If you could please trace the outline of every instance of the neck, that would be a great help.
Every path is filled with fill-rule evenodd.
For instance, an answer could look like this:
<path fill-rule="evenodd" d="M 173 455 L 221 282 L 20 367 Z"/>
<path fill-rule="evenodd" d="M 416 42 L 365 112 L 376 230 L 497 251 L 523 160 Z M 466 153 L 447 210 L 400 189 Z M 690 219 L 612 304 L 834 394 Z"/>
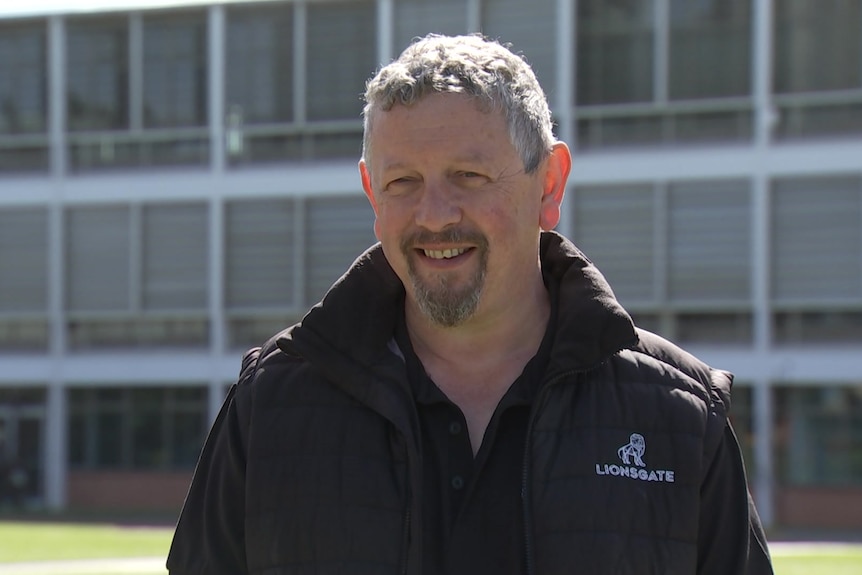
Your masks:
<path fill-rule="evenodd" d="M 415 352 L 427 369 L 431 365 L 445 367 L 445 371 L 468 373 L 473 372 L 486 373 L 493 372 L 498 366 L 519 364 L 519 370 L 535 355 L 544 336 L 550 313 L 550 305 L 548 293 L 542 281 L 541 273 L 537 273 L 526 289 L 517 290 L 509 300 L 510 304 L 499 310 L 483 310 L 481 302 L 475 315 L 459 326 L 443 327 L 429 320 L 412 301 L 406 301 L 406 323 Z"/>
<path fill-rule="evenodd" d="M 509 305 L 497 314 L 483 313 L 477 308 L 477 316 L 454 328 L 445 328 L 431 322 L 409 300 L 406 305 L 406 323 L 413 347 L 428 375 L 450 400 L 461 409 L 465 417 L 474 454 L 478 452 L 488 424 L 499 402 L 540 347 L 550 317 L 550 304 L 549 297 L 540 275 L 525 297 L 522 289 L 510 299 L 516 305 Z"/>

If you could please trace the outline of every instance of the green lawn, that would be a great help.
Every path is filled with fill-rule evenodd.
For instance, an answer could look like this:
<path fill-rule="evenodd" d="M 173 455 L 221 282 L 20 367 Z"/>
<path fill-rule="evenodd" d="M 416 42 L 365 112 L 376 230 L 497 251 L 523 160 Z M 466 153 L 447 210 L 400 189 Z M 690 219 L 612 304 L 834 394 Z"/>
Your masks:
<path fill-rule="evenodd" d="M 821 574 L 836 575 L 862 575 L 862 545 L 849 545 L 805 546 L 800 546 L 788 548 L 782 546 L 774 548 L 771 552 L 773 557 L 773 564 L 776 575 L 817 575 Z"/>
<path fill-rule="evenodd" d="M 0 521 L 0 563 L 70 559 L 89 559 L 119 557 L 166 557 L 173 531 L 171 527 L 131 527 L 108 524 L 90 524 Z M 842 575 L 862 575 L 862 545 L 836 545 L 792 546 L 776 545 L 772 550 L 776 575 L 806 575 L 817 574 Z"/>
<path fill-rule="evenodd" d="M 130 527 L 107 524 L 85 524 L 0 521 L 0 563 L 62 559 L 88 559 L 118 557 L 166 556 L 170 545 L 172 527 Z"/>

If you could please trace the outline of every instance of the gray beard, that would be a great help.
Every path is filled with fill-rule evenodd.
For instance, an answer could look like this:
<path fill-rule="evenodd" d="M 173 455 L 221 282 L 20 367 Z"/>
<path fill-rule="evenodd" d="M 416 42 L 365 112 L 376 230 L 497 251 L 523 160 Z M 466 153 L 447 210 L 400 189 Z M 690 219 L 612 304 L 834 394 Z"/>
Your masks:
<path fill-rule="evenodd" d="M 402 243 L 402 251 L 408 263 L 408 271 L 418 307 L 423 314 L 434 323 L 442 327 L 452 328 L 462 324 L 474 314 L 478 306 L 484 286 L 487 268 L 488 250 L 487 240 L 479 233 L 462 232 L 455 229 L 435 234 L 421 232 L 414 238 L 409 238 Z M 444 243 L 459 243 L 466 240 L 476 246 L 480 260 L 478 269 L 467 285 L 460 289 L 454 288 L 445 274 L 427 281 L 417 273 L 415 262 L 416 256 L 411 246 L 421 241 L 429 242 L 440 241 Z"/>
<path fill-rule="evenodd" d="M 471 317 L 475 312 L 478 306 L 484 284 L 485 274 L 484 260 L 479 271 L 468 285 L 459 290 L 452 288 L 446 278 L 442 277 L 434 281 L 434 285 L 430 285 L 415 274 L 411 264 L 410 268 L 410 276 L 418 306 L 421 312 L 433 322 L 439 326 L 449 328 L 458 326 Z"/>

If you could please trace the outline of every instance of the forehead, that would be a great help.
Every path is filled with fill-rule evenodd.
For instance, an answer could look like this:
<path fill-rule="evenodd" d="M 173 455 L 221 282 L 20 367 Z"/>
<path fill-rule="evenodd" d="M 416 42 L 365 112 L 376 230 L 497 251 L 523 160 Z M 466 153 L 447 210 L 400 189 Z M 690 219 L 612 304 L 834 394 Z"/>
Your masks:
<path fill-rule="evenodd" d="M 388 110 L 376 109 L 370 116 L 368 142 L 371 154 L 377 156 L 399 155 L 412 151 L 425 153 L 446 151 L 453 154 L 485 156 L 513 150 L 510 140 L 505 116 L 502 112 L 482 104 L 473 97 L 461 94 L 445 93 L 435 93 L 409 105 L 397 104 Z"/>

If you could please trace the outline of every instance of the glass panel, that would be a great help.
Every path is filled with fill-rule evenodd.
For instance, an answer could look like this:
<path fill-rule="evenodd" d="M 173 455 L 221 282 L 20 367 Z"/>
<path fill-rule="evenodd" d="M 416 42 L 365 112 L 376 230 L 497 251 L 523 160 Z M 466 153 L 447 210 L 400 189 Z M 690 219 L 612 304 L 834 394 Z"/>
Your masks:
<path fill-rule="evenodd" d="M 99 410 L 95 415 L 96 451 L 94 464 L 98 467 L 121 467 L 124 462 L 123 452 L 124 436 L 124 423 L 125 415 L 121 412 L 111 412 Z"/>
<path fill-rule="evenodd" d="M 746 254 L 750 253 L 752 228 L 748 182 L 717 182 L 682 183 L 670 185 L 668 197 L 669 206 L 668 253 L 669 264 L 668 283 L 669 298 L 673 301 L 703 301 L 750 302 L 750 285 L 751 279 L 750 260 Z"/>
<path fill-rule="evenodd" d="M 98 349 L 136 348 L 140 347 L 153 348 L 174 348 L 178 347 L 193 348 L 205 345 L 209 342 L 209 321 L 202 317 L 177 316 L 168 318 L 150 318 L 73 320 L 68 322 L 68 343 L 71 350 L 78 351 Z"/>
<path fill-rule="evenodd" d="M 775 18 L 774 43 L 775 57 L 773 82 L 775 91 L 781 93 L 807 92 L 827 90 L 842 90 L 862 87 L 862 3 L 857 0 L 775 0 Z"/>
<path fill-rule="evenodd" d="M 778 479 L 781 484 L 792 486 L 862 486 L 862 385 L 848 386 L 823 385 L 807 387 L 780 387 L 776 389 L 776 436 L 778 443 L 776 458 Z"/>
<path fill-rule="evenodd" d="M 190 469 L 194 467 L 205 438 L 207 427 L 205 406 L 202 406 L 196 410 L 179 412 L 171 414 L 170 427 L 173 433 L 170 439 L 171 449 L 171 467 L 176 469 L 185 468 Z"/>
<path fill-rule="evenodd" d="M 671 99 L 688 99 L 743 95 L 750 94 L 751 30 L 751 0 L 708 0 L 695 2 L 691 0 L 671 0 L 669 66 L 670 81 L 669 92 Z"/>
<path fill-rule="evenodd" d="M 417 37 L 423 37 L 430 33 L 453 35 L 466 34 L 467 4 L 466 0 L 399 0 L 394 3 L 394 56 L 398 54 L 410 44 Z"/>
<path fill-rule="evenodd" d="M 205 310 L 207 305 L 208 283 L 208 213 L 205 204 L 171 204 L 173 205 L 145 206 L 143 212 L 143 278 L 142 295 L 144 308 L 152 310 L 185 309 Z"/>
<path fill-rule="evenodd" d="M 49 167 L 47 144 L 37 144 L 28 146 L 23 145 L 14 147 L 3 145 L 0 146 L 0 174 L 10 174 L 28 172 L 47 171 Z"/>
<path fill-rule="evenodd" d="M 163 415 L 166 406 L 165 397 L 165 390 L 161 388 L 130 389 L 132 412 L 130 421 L 132 437 L 132 466 L 136 468 L 164 468 L 167 462 L 167 448 L 163 426 Z"/>
<path fill-rule="evenodd" d="M 552 106 L 556 104 L 556 34 L 557 21 L 556 12 L 557 4 L 556 0 L 533 0 L 526 2 L 519 0 L 496 0 L 492 2 L 481 2 L 482 14 L 482 32 L 488 36 L 510 45 L 515 53 L 522 54 L 531 65 Z"/>
<path fill-rule="evenodd" d="M 67 29 L 67 67 L 68 129 L 73 130 L 108 130 L 128 127 L 128 35 L 126 19 L 102 19 L 94 21 L 77 21 L 73 19 L 69 21 Z"/>
<path fill-rule="evenodd" d="M 623 0 L 612 2 L 601 0 L 580 0 L 577 4 L 577 58 L 576 89 L 578 105 L 602 104 L 651 101 L 653 97 L 653 80 L 654 2 L 650 0 Z"/>
<path fill-rule="evenodd" d="M 804 102 L 783 104 L 779 102 L 779 121 L 776 126 L 775 135 L 778 140 L 790 140 L 802 138 L 855 135 L 862 133 L 862 94 L 856 98 L 859 103 L 822 103 Z"/>
<path fill-rule="evenodd" d="M 292 305 L 294 298 L 294 203 L 289 200 L 231 202 L 226 208 L 226 279 L 225 300 L 228 308 L 258 307 L 262 306 L 285 307 Z"/>
<path fill-rule="evenodd" d="M 227 14 L 226 78 L 227 108 L 231 114 L 240 115 L 232 121 L 246 124 L 284 122 L 293 119 L 293 28 L 292 3 L 270 6 L 262 5 L 247 9 L 242 7 L 229 8 Z"/>
<path fill-rule="evenodd" d="M 66 239 L 67 309 L 74 311 L 115 310 L 130 310 L 131 269 L 130 262 L 130 210 L 124 206 L 103 207 L 71 208 L 66 215 Z"/>
<path fill-rule="evenodd" d="M 836 343 L 862 343 L 862 311 L 856 310 L 833 310 L 821 311 L 799 311 L 777 312 L 773 315 L 774 327 L 774 336 L 778 344 L 789 344 L 828 345 Z"/>
<path fill-rule="evenodd" d="M 742 344 L 748 344 L 752 342 L 753 335 L 751 314 L 747 313 L 691 313 L 679 314 L 676 318 L 676 331 L 674 339 L 682 343 Z"/>
<path fill-rule="evenodd" d="M 574 213 L 574 241 L 598 267 L 606 277 L 620 299 L 624 301 L 647 302 L 656 302 L 655 230 L 654 195 L 652 187 L 648 185 L 578 188 L 575 192 L 573 205 Z"/>
<path fill-rule="evenodd" d="M 206 25 L 203 15 L 144 17 L 144 126 L 151 127 L 205 126 L 207 113 Z"/>
<path fill-rule="evenodd" d="M 305 305 L 312 305 L 321 298 L 329 288 L 349 267 L 354 260 L 368 247 L 376 242 L 373 229 L 374 217 L 373 210 L 365 197 L 357 191 L 356 196 L 344 198 L 308 199 L 307 204 L 307 238 L 305 244 L 307 248 L 307 257 Z"/>
<path fill-rule="evenodd" d="M 5 351 L 47 351 L 49 341 L 49 331 L 48 318 L 44 319 L 0 319 L 0 350 Z"/>
<path fill-rule="evenodd" d="M 48 286 L 48 241 L 47 210 L 42 208 L 8 208 L 0 210 L 0 312 L 47 312 Z"/>
<path fill-rule="evenodd" d="M 772 290 L 774 297 L 780 302 L 841 301 L 862 301 L 862 179 L 855 177 L 782 179 L 774 182 L 772 197 Z"/>
<path fill-rule="evenodd" d="M 32 500 L 40 497 L 42 493 L 43 471 L 43 419 L 25 416 L 18 418 L 18 431 L 17 462 L 19 466 L 11 477 L 20 497 Z"/>
<path fill-rule="evenodd" d="M 313 120 L 356 119 L 358 125 L 362 107 L 361 96 L 364 92 L 365 81 L 373 73 L 377 63 L 376 40 L 377 36 L 375 3 L 366 0 L 347 2 L 309 3 L 307 9 L 308 24 L 307 37 L 307 84 L 306 88 L 307 118 Z"/>
<path fill-rule="evenodd" d="M 46 131 L 47 121 L 47 77 L 45 20 L 34 23 L 4 23 L 0 29 L 0 111 L 0 134 L 40 133 Z"/>
<path fill-rule="evenodd" d="M 753 388 L 736 380 L 733 386 L 731 400 L 731 407 L 729 418 L 736 434 L 745 464 L 748 479 L 751 484 L 757 475 L 757 467 L 754 455 L 755 434 L 753 416 Z"/>
<path fill-rule="evenodd" d="M 253 346 L 260 346 L 274 335 L 302 319 L 300 315 L 291 315 L 267 314 L 267 317 L 254 317 L 230 318 L 228 325 L 228 332 L 229 338 L 228 347 L 233 350 L 244 351 Z"/>

